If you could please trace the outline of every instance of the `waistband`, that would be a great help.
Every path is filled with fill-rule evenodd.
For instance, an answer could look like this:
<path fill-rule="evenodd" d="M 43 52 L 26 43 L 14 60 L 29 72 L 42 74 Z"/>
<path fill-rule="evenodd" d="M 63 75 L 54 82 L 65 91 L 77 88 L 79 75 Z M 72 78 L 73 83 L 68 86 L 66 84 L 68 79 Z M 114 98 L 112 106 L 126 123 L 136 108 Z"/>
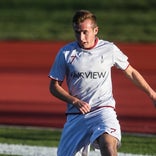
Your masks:
<path fill-rule="evenodd" d="M 98 106 L 100 107 L 96 107 L 90 110 L 92 111 L 89 112 L 85 114 L 87 114 L 94 111 L 99 109 L 102 108 L 111 108 L 115 110 L 116 109 L 112 106 Z M 67 115 L 81 115 L 83 113 L 79 112 L 73 112 L 69 113 L 64 113 Z"/>

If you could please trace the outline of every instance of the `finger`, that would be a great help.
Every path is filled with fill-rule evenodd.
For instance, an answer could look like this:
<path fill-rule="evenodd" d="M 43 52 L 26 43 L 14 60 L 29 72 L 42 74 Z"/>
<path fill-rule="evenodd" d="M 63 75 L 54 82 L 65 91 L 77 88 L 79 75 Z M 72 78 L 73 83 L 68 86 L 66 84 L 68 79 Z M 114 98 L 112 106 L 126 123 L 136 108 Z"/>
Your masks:
<path fill-rule="evenodd" d="M 83 105 L 80 109 L 83 114 L 90 112 L 90 107 L 89 107 L 85 105 Z"/>
<path fill-rule="evenodd" d="M 87 111 L 84 107 L 82 108 L 80 108 L 80 111 L 83 113 L 81 114 L 85 114 L 88 113 L 88 109 Z"/>
<path fill-rule="evenodd" d="M 84 114 L 90 112 L 91 107 L 90 106 L 88 103 L 81 101 L 77 101 L 77 103 L 75 103 L 75 105 L 80 111 L 80 112 Z"/>
<path fill-rule="evenodd" d="M 87 112 L 89 112 L 91 108 L 90 105 L 86 104 L 85 103 L 84 107 Z"/>

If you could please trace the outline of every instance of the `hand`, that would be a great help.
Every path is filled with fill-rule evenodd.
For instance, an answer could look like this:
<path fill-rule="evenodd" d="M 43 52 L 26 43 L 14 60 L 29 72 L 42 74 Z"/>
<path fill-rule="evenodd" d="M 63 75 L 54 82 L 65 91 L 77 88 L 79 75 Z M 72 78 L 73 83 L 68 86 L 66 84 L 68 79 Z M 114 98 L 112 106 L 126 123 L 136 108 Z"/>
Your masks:
<path fill-rule="evenodd" d="M 82 114 L 86 114 L 86 113 L 90 112 L 91 108 L 89 104 L 85 102 L 80 100 L 77 100 L 73 102 L 73 105 L 77 107 L 78 111 L 79 109 Z"/>

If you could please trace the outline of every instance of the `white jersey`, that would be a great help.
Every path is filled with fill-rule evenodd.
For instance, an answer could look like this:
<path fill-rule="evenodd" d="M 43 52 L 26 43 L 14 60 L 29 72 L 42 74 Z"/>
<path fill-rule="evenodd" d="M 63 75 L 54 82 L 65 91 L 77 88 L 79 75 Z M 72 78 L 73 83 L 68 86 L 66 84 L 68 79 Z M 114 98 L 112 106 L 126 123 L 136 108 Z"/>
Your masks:
<path fill-rule="evenodd" d="M 103 40 L 99 40 L 94 48 L 87 50 L 80 47 L 77 42 L 73 42 L 67 45 L 61 49 L 57 55 L 54 63 L 50 71 L 49 76 L 50 77 L 57 80 L 62 81 L 66 78 L 68 88 L 71 95 L 76 97 L 90 104 L 92 109 L 103 106 L 108 106 L 115 107 L 115 101 L 113 97 L 112 90 L 111 71 L 111 67 L 115 66 L 120 69 L 124 70 L 128 67 L 129 63 L 128 61 L 128 57 L 120 51 L 120 49 L 116 47 L 113 43 Z M 69 103 L 67 109 L 67 113 L 77 113 L 80 111 L 75 107 Z"/>

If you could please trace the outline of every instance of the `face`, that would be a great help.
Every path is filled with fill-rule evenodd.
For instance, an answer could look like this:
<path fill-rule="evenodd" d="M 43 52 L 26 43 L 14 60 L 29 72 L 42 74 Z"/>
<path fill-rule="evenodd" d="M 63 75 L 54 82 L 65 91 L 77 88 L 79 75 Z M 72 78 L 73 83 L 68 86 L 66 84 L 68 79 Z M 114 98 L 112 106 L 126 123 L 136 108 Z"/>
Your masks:
<path fill-rule="evenodd" d="M 94 26 L 91 20 L 90 19 L 86 19 L 86 20 L 78 25 L 74 26 L 74 29 L 73 27 L 75 34 L 76 38 L 79 44 L 82 48 L 87 49 L 93 47 L 95 43 L 95 39 L 98 32 L 98 27 L 94 27 Z"/>

